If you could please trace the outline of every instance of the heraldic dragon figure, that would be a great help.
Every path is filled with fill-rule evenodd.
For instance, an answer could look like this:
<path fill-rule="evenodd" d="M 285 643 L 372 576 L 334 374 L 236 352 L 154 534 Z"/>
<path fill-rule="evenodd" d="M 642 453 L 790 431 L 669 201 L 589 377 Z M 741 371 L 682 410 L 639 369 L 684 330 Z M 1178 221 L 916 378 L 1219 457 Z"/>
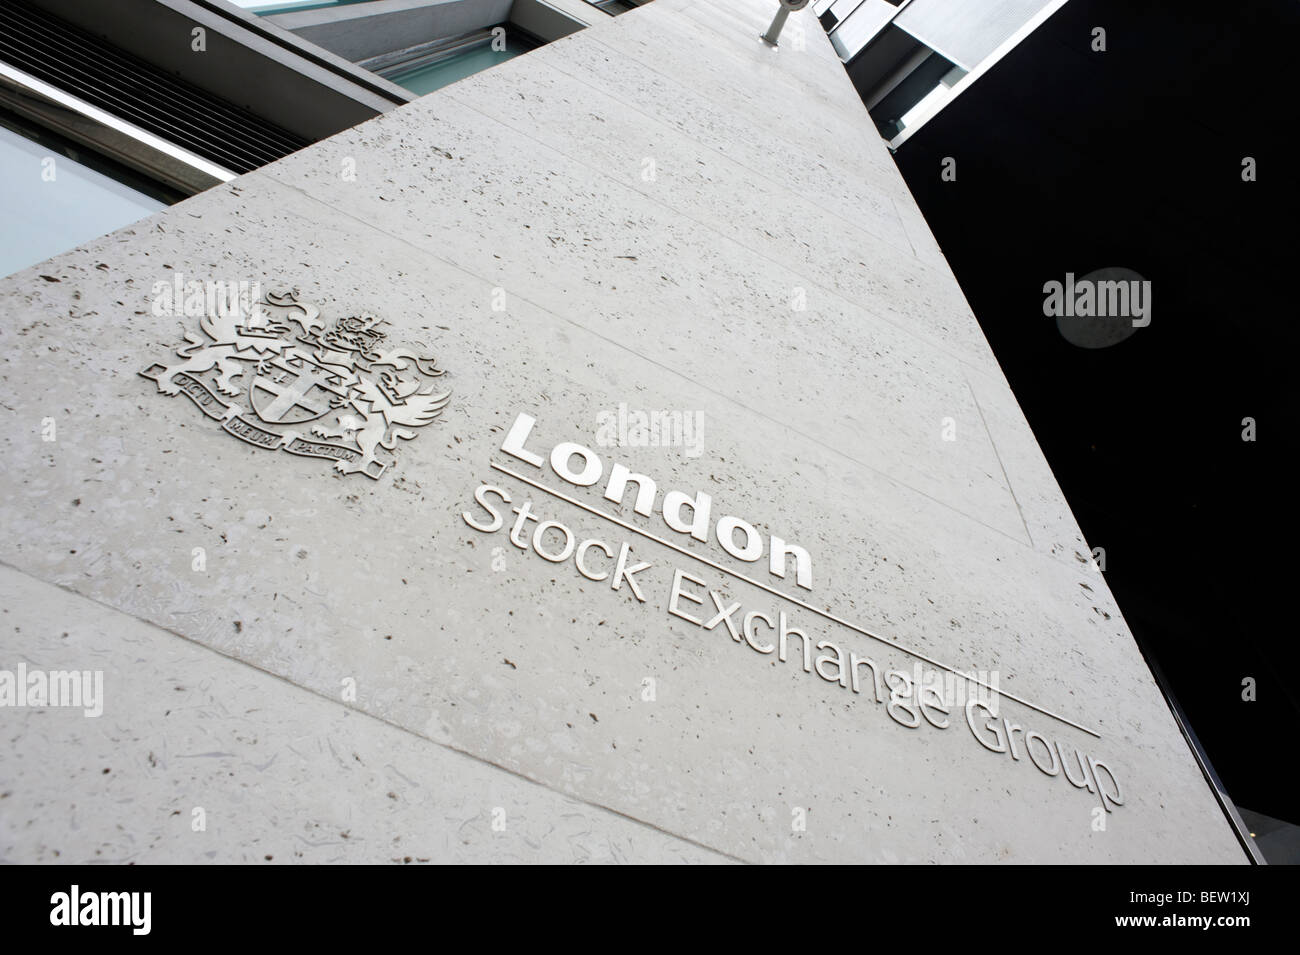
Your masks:
<path fill-rule="evenodd" d="M 159 392 L 170 395 L 184 393 L 231 434 L 259 447 L 283 449 L 295 454 L 334 459 L 338 472 L 378 478 L 401 441 L 415 438 L 415 430 L 436 420 L 450 401 L 450 392 L 438 391 L 436 379 L 443 375 L 433 357 L 404 347 L 390 347 L 384 321 L 366 313 L 341 319 L 330 328 L 316 305 L 300 301 L 298 290 L 270 292 L 244 309 L 220 296 L 209 302 L 199 321 L 199 334 L 188 332 L 177 352 L 182 361 L 169 365 L 155 364 L 140 374 L 156 382 Z"/>

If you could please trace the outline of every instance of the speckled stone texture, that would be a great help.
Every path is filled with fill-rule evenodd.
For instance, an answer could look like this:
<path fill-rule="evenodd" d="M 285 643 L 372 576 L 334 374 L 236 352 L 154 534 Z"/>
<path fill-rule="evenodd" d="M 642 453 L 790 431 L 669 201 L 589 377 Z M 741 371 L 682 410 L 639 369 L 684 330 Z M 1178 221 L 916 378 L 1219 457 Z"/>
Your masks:
<path fill-rule="evenodd" d="M 104 670 L 106 713 L 95 720 L 64 710 L 0 709 L 0 858 L 9 861 L 329 861 L 1228 862 L 1245 860 L 1164 704 L 960 289 L 811 12 L 792 15 L 779 51 L 757 42 L 776 5 L 768 0 L 661 0 L 517 58 L 0 283 L 0 445 L 8 465 L 0 476 L 0 665 Z M 335 474 L 327 462 L 256 449 L 224 433 L 183 396 L 165 397 L 136 372 L 171 357 L 193 320 L 154 317 L 152 287 L 184 277 L 295 286 L 330 319 L 370 311 L 386 319 L 393 339 L 432 345 L 454 399 L 377 480 Z M 872 699 L 788 662 L 667 613 L 675 569 L 697 576 L 719 595 L 887 666 L 911 672 L 916 659 L 491 469 L 492 461 L 955 668 L 996 673 L 1002 688 L 1101 737 L 1004 698 L 1000 715 L 1104 761 L 1122 781 L 1124 804 L 1106 814 L 1096 796 L 978 744 L 958 707 L 948 729 L 903 727 Z M 537 418 L 530 448 L 573 440 L 658 481 L 659 491 L 708 492 L 715 508 L 809 549 L 815 578 L 810 592 L 689 537 L 600 496 L 502 453 L 501 440 L 520 412 Z M 483 482 L 586 538 L 631 546 L 646 601 L 509 543 L 510 526 L 484 534 L 464 521 Z M 700 448 L 598 446 L 600 415 L 619 407 L 700 414 Z M 207 809 L 207 831 L 191 831 L 193 808 Z"/>

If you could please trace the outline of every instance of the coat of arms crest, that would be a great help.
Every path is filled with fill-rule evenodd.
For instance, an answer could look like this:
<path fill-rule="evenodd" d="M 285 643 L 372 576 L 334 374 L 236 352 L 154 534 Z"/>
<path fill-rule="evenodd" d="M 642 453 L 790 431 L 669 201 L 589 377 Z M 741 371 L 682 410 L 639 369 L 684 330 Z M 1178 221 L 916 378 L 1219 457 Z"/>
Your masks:
<path fill-rule="evenodd" d="M 337 471 L 378 479 L 389 464 L 400 441 L 416 437 L 414 429 L 430 424 L 448 404 L 451 393 L 438 391 L 436 379 L 443 374 L 432 358 L 407 348 L 390 346 L 382 321 L 369 314 L 341 318 L 330 327 L 315 305 L 300 301 L 296 290 L 268 293 L 249 308 L 208 308 L 199 321 L 201 335 L 189 332 L 176 354 L 183 360 L 174 364 L 154 364 L 140 373 L 167 395 L 186 394 L 207 417 L 220 421 L 223 430 L 257 447 L 334 460 Z"/>

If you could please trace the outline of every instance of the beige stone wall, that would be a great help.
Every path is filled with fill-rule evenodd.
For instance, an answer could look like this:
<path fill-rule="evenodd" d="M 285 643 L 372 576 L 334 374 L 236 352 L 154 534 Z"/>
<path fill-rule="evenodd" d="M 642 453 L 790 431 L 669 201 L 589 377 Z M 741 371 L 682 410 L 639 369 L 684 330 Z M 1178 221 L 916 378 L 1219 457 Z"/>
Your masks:
<path fill-rule="evenodd" d="M 0 283 L 1 556 L 5 571 L 0 667 L 105 670 L 105 713 L 96 720 L 57 710 L 0 709 L 10 750 L 1 764 L 0 855 L 13 861 L 103 857 L 119 860 L 361 859 L 1130 862 L 1237 861 L 1243 857 L 1163 702 L 962 294 L 823 34 L 808 11 L 792 16 L 779 51 L 757 42 L 776 4 L 757 0 L 657 1 L 439 92 Z M 386 320 L 389 339 L 433 349 L 453 398 L 375 480 L 234 439 L 183 395 L 165 396 L 138 371 L 169 361 L 197 319 L 154 315 L 155 284 L 188 279 L 296 285 L 329 323 L 367 310 Z M 686 620 L 716 616 L 712 590 L 736 627 L 752 611 L 906 675 L 922 660 L 997 677 L 1001 718 L 1020 726 L 1018 755 L 991 753 L 958 707 L 917 717 L 842 683 L 823 646 L 806 672 L 794 638 L 786 662 L 759 649 L 776 636 L 753 616 L 750 639 Z M 726 552 L 714 526 L 728 514 L 809 552 L 812 589 Z M 535 418 L 529 451 L 574 441 L 600 457 L 602 480 L 579 487 L 500 448 L 521 413 Z M 620 409 L 680 411 L 700 426 L 692 446 L 609 446 L 607 426 Z M 1102 760 L 1122 786 L 1122 806 L 1036 768 L 1023 748 L 1030 729 L 1056 750 Z M 508 539 L 521 504 L 606 547 L 554 563 Z M 659 494 L 649 517 L 602 497 L 614 462 L 656 479 Z M 660 514 L 668 490 L 713 502 L 705 541 L 674 530 Z M 511 496 L 502 528 L 488 532 L 474 492 L 486 483 Z M 624 543 L 644 600 L 611 572 Z M 181 824 L 196 807 L 210 807 L 206 834 Z M 565 543 L 555 527 L 539 543 L 554 555 Z"/>

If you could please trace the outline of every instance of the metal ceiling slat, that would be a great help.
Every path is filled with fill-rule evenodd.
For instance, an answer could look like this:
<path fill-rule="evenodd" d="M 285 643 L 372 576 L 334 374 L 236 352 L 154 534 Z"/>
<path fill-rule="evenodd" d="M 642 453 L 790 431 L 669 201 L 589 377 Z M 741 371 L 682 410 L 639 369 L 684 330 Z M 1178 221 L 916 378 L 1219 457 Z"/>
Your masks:
<path fill-rule="evenodd" d="M 48 15 L 19 4 L 8 3 L 0 9 L 0 55 L 39 78 L 211 160 L 238 172 L 247 172 L 306 146 L 308 142 L 230 103 L 112 47 Z"/>

